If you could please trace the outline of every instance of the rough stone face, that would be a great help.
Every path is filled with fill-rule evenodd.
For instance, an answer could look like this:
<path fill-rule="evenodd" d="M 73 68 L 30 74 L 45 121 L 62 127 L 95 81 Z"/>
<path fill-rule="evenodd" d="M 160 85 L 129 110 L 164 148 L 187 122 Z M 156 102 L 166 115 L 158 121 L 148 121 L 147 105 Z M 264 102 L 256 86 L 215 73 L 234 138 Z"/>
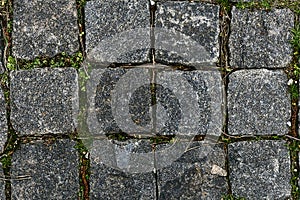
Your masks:
<path fill-rule="evenodd" d="M 294 17 L 293 12 L 287 9 L 275 9 L 271 11 L 258 10 L 252 11 L 246 9 L 240 10 L 233 7 L 232 11 L 231 32 L 229 41 L 230 55 L 231 53 L 230 65 L 235 68 L 279 68 L 286 67 L 292 58 L 292 48 L 290 42 L 292 36 L 290 32 L 294 25 Z"/>
<path fill-rule="evenodd" d="M 234 72 L 229 75 L 228 96 L 228 130 L 230 135 L 283 135 L 288 133 L 289 129 L 287 123 L 290 119 L 290 95 L 288 91 L 286 74 L 282 71 L 274 71 L 263 69 L 258 69 L 254 70 L 242 70 Z"/>
<path fill-rule="evenodd" d="M 5 190 L 5 182 L 4 180 L 0 180 L 0 198 L 2 199 L 6 199 Z M 0 163 L 0 177 L 4 178 L 5 176 L 3 172 L 2 163 Z"/>
<path fill-rule="evenodd" d="M 75 142 L 68 140 L 58 140 L 51 144 L 44 144 L 40 141 L 36 142 L 33 144 L 22 144 L 20 148 L 13 154 L 11 174 L 12 178 L 16 178 L 20 176 L 27 176 L 29 179 L 19 180 L 12 180 L 12 199 L 77 199 L 79 188 L 79 167 L 77 151 L 74 148 Z"/>
<path fill-rule="evenodd" d="M 166 162 L 166 160 L 160 160 L 161 156 L 156 156 L 159 160 L 157 161 L 158 165 L 158 183 L 159 195 L 158 199 L 221 199 L 222 196 L 227 193 L 228 185 L 226 180 L 225 157 L 224 147 L 221 145 L 207 144 L 200 142 L 195 142 L 190 146 L 189 146 L 184 154 L 179 158 L 172 162 L 164 163 L 165 167 L 161 168 L 160 167 L 161 162 Z M 170 154 L 168 156 L 172 157 L 174 155 Z"/>
<path fill-rule="evenodd" d="M 166 2 L 161 2 L 157 3 L 155 37 L 155 50 L 156 48 L 155 58 L 157 61 L 161 61 L 169 63 L 182 63 L 195 66 L 208 65 L 215 65 L 219 55 L 219 45 L 218 41 L 219 33 L 219 6 L 198 2 L 193 3 L 189 2 L 182 2 L 168 1 Z"/>
<path fill-rule="evenodd" d="M 74 130 L 76 123 L 75 117 L 78 111 L 78 83 L 76 70 L 71 68 L 65 68 L 55 69 L 45 68 L 43 69 L 23 70 L 11 72 L 11 107 L 11 119 L 13 126 L 18 133 L 22 135 L 27 134 L 63 133 L 71 132 Z"/>
<path fill-rule="evenodd" d="M 1 75 L 4 71 L 3 60 L 3 52 L 5 47 L 4 46 L 4 41 L 2 31 L 2 27 L 0 24 L 0 31 L 1 29 L 0 38 L 0 73 Z"/>
<path fill-rule="evenodd" d="M 91 162 L 90 191 L 90 199 L 129 199 L 127 200 L 135 199 L 155 199 L 155 177 L 153 173 L 154 165 L 154 158 L 151 146 L 148 141 L 134 140 L 123 142 L 111 142 L 107 140 L 105 141 L 110 143 L 110 145 L 104 144 L 103 141 L 95 140 L 90 154 Z"/>
<path fill-rule="evenodd" d="M 7 133 L 8 129 L 7 126 L 6 109 L 5 101 L 3 92 L 4 91 L 0 90 L 0 151 L 1 153 L 4 149 L 4 146 L 7 140 Z"/>
<path fill-rule="evenodd" d="M 291 176 L 290 169 L 290 159 L 288 150 L 284 141 L 270 141 L 261 141 L 249 142 L 249 141 L 233 143 L 228 146 L 229 157 L 230 181 L 233 195 L 246 198 L 247 199 L 288 199 L 291 195 L 291 189 L 290 180 Z"/>
<path fill-rule="evenodd" d="M 24 59 L 33 59 L 38 56 L 49 56 L 51 57 L 59 53 L 64 52 L 68 54 L 72 54 L 79 49 L 78 35 L 79 33 L 77 21 L 77 13 L 75 0 L 63 0 L 65 1 L 57 0 L 30 0 L 32 1 L 24 0 L 15 0 L 13 4 L 13 21 L 12 44 L 12 51 L 14 56 Z"/>
<path fill-rule="evenodd" d="M 149 61 L 148 55 L 150 47 L 150 33 L 149 29 L 150 25 L 150 17 L 149 4 L 148 0 L 122 0 L 118 1 L 110 0 L 95 0 L 86 2 L 85 11 L 86 46 L 88 58 L 95 60 L 102 63 L 137 63 Z"/>

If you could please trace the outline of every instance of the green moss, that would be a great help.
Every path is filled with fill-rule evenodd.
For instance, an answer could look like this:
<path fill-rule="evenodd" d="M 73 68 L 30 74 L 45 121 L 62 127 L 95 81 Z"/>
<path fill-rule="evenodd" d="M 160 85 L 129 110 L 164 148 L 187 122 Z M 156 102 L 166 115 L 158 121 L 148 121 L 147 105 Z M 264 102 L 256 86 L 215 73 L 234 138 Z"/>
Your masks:
<path fill-rule="evenodd" d="M 221 200 L 246 200 L 246 198 L 242 197 L 234 197 L 234 196 L 230 194 L 231 195 L 224 195 Z"/>

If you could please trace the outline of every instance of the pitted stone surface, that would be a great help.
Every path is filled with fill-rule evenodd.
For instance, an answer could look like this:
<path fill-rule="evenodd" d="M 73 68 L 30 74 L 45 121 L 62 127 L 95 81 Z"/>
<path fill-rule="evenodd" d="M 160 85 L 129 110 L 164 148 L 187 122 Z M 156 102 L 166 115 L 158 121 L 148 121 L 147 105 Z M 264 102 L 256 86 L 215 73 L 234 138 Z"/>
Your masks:
<path fill-rule="evenodd" d="M 113 144 L 113 146 L 107 146 L 103 145 L 103 141 L 95 141 L 90 156 L 91 161 L 90 192 L 90 198 L 93 199 L 129 199 L 127 200 L 136 199 L 148 199 L 150 200 L 155 199 L 155 178 L 153 173 L 154 165 L 154 158 L 150 142 L 144 141 L 131 140 L 126 142 L 118 142 Z M 143 153 L 147 153 L 150 160 L 144 160 Z M 137 154 L 139 159 L 131 160 L 135 154 Z M 132 171 L 132 167 L 141 171 Z"/>
<path fill-rule="evenodd" d="M 166 2 L 160 2 L 157 4 L 156 19 L 155 38 L 156 60 L 171 63 L 183 63 L 195 66 L 208 65 L 215 65 L 219 55 L 219 45 L 218 41 L 219 33 L 219 6 L 216 5 L 198 2 L 193 3 L 189 2 L 182 2 L 168 1 Z"/>
<path fill-rule="evenodd" d="M 230 65 L 235 68 L 279 68 L 286 67 L 292 58 L 292 48 L 290 42 L 292 36 L 290 32 L 294 25 L 294 17 L 293 12 L 287 9 L 275 9 L 271 11 L 258 10 L 252 11 L 245 9 L 243 10 L 233 7 L 232 11 L 231 30 L 229 45 L 231 58 L 230 59 Z"/>
<path fill-rule="evenodd" d="M 149 30 L 150 24 L 150 17 L 149 4 L 148 0 L 122 0 L 118 1 L 112 0 L 94 0 L 86 2 L 85 11 L 86 46 L 88 58 L 104 63 L 112 63 L 116 62 L 121 63 L 139 63 L 149 61 L 148 56 L 150 45 L 150 34 Z"/>
<path fill-rule="evenodd" d="M 260 141 L 248 142 L 250 141 L 232 143 L 228 145 L 229 159 L 230 181 L 233 195 L 243 197 L 250 200 L 253 199 L 289 199 L 291 196 L 291 189 L 290 180 L 291 176 L 290 169 L 290 160 L 289 153 L 285 141 L 270 141 Z"/>
<path fill-rule="evenodd" d="M 12 43 L 12 54 L 18 58 L 27 59 L 33 59 L 39 56 L 54 56 L 59 53 L 64 52 L 68 54 L 71 54 L 79 50 L 79 46 L 78 35 L 79 33 L 77 21 L 77 13 L 75 0 L 63 0 L 65 1 L 57 0 L 34 0 L 30 1 L 26 0 L 15 0 L 13 4 L 13 20 Z"/>
<path fill-rule="evenodd" d="M 288 91 L 287 81 L 287 77 L 283 70 L 273 71 L 265 69 L 256 69 L 254 70 L 242 70 L 234 72 L 229 75 L 228 96 L 228 130 L 230 135 L 283 135 L 288 133 L 289 129 L 287 124 L 290 119 L 290 95 Z"/>
<path fill-rule="evenodd" d="M 76 121 L 75 117 L 78 111 L 78 83 L 76 70 L 72 68 L 58 68 L 54 69 L 48 68 L 43 69 L 23 70 L 11 72 L 11 84 L 10 88 L 11 92 L 11 121 L 13 126 L 18 133 L 22 135 L 27 134 L 39 134 L 54 133 L 56 134 L 61 133 L 65 134 L 74 131 L 76 125 Z"/>
<path fill-rule="evenodd" d="M 0 199 L 6 199 L 5 190 L 5 180 L 0 180 Z M 0 177 L 4 178 L 5 176 L 3 172 L 2 163 L 0 163 Z"/>
<path fill-rule="evenodd" d="M 228 187 L 226 179 L 225 157 L 226 157 L 223 145 L 206 144 L 201 142 L 193 142 L 186 150 L 186 152 L 178 159 L 173 162 L 167 163 L 166 167 L 160 168 L 159 166 L 163 160 L 158 160 L 158 183 L 159 195 L 158 199 L 221 199 L 222 196 L 227 193 Z M 168 156 L 172 157 L 172 153 Z M 161 158 L 157 155 L 157 159 Z"/>
<path fill-rule="evenodd" d="M 11 175 L 13 178 L 17 178 L 21 176 L 28 176 L 30 179 L 18 180 L 11 180 L 12 194 L 12 199 L 77 199 L 79 188 L 79 167 L 77 150 L 74 147 L 76 143 L 69 140 L 58 140 L 51 144 L 45 144 L 40 141 L 36 142 L 33 144 L 21 144 L 20 149 L 13 153 Z"/>
<path fill-rule="evenodd" d="M 4 96 L 2 89 L 0 89 L 0 151 L 1 153 L 4 149 L 4 146 L 7 140 L 7 132 L 8 130 L 7 125 L 6 106 Z"/>

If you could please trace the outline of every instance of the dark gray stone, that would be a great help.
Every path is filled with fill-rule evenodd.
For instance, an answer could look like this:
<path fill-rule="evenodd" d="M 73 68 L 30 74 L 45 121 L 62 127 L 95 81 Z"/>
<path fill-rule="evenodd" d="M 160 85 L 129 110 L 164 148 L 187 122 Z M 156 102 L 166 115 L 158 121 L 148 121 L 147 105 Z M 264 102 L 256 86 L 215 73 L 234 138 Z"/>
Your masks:
<path fill-rule="evenodd" d="M 3 60 L 4 60 L 3 56 L 5 47 L 3 35 L 2 25 L 0 25 L 0 32 L 1 30 L 0 35 L 0 74 L 1 74 L 3 73 L 5 69 L 4 68 Z M 1 17 L 0 19 L 2 20 Z"/>
<path fill-rule="evenodd" d="M 230 176 L 229 174 L 232 192 L 234 196 L 244 197 L 249 200 L 253 199 L 289 199 L 291 196 L 291 189 L 290 180 L 291 176 L 290 169 L 290 158 L 288 149 L 287 149 L 285 141 L 256 141 L 252 142 L 248 141 L 229 144 L 228 148 L 229 156 L 229 164 Z"/>
<path fill-rule="evenodd" d="M 24 59 L 33 59 L 38 56 L 47 56 L 51 57 L 59 53 L 64 52 L 71 54 L 79 50 L 79 46 L 78 35 L 79 33 L 77 21 L 77 13 L 75 0 L 29 0 L 15 0 L 13 4 L 13 21 L 12 44 L 12 48 L 13 56 Z"/>
<path fill-rule="evenodd" d="M 230 65 L 235 68 L 280 68 L 287 67 L 292 58 L 292 52 L 293 50 L 290 43 L 292 36 L 290 32 L 294 25 L 294 17 L 293 12 L 287 9 L 275 9 L 270 11 L 258 10 L 252 11 L 248 9 L 240 10 L 233 7 L 232 11 L 231 30 L 229 45 L 231 58 L 230 59 Z"/>
<path fill-rule="evenodd" d="M 5 176 L 3 172 L 2 163 L 0 163 L 0 178 L 1 176 L 0 183 L 0 199 L 6 199 L 5 190 Z"/>
<path fill-rule="evenodd" d="M 208 65 L 215 65 L 218 59 L 219 53 L 219 6 L 200 2 L 183 2 L 167 1 L 157 3 L 155 36 L 155 58 L 158 62 L 177 63 L 182 63 L 195 66 Z"/>
<path fill-rule="evenodd" d="M 43 69 L 23 70 L 11 72 L 10 99 L 11 97 L 11 121 L 14 128 L 18 133 L 22 135 L 26 134 L 67 133 L 74 131 L 76 124 L 76 120 L 75 118 L 78 111 L 78 83 L 76 70 L 72 68 L 58 68 L 54 69 L 48 68 Z"/>
<path fill-rule="evenodd" d="M 193 142 L 192 144 L 188 144 L 188 148 L 183 153 L 181 157 L 172 162 L 164 163 L 165 167 L 161 168 L 160 167 L 161 162 L 165 162 L 167 160 L 160 160 L 161 156 L 156 154 L 158 167 L 157 173 L 158 181 L 159 199 L 207 199 L 221 199 L 222 196 L 227 193 L 228 185 L 226 178 L 227 174 L 225 166 L 225 159 L 226 157 L 223 145 L 219 144 L 208 144 L 201 142 Z M 172 154 L 166 156 L 172 157 Z"/>
<path fill-rule="evenodd" d="M 13 179 L 11 183 L 12 191 L 12 199 L 77 199 L 79 188 L 79 170 L 78 156 L 77 152 L 74 148 L 75 142 L 68 140 L 58 140 L 50 144 L 46 144 L 41 141 L 38 141 L 33 144 L 22 144 L 18 150 L 13 154 L 12 161 L 11 176 L 14 178 L 28 176 L 28 179 L 18 180 Z"/>
<path fill-rule="evenodd" d="M 5 144 L 7 140 L 7 130 L 8 132 L 7 124 L 6 107 L 3 91 L 0 88 L 0 151 L 1 153 L 4 149 Z"/>
<path fill-rule="evenodd" d="M 234 72 L 229 75 L 228 94 L 228 130 L 230 135 L 283 135 L 289 133 L 289 128 L 287 124 L 289 121 L 291 112 L 290 95 L 288 91 L 287 81 L 287 77 L 283 70 L 275 71 L 264 69 L 257 69 L 253 70 L 242 70 Z"/>
<path fill-rule="evenodd" d="M 217 136 L 221 135 L 221 131 L 223 124 L 224 115 L 223 110 L 223 91 L 221 75 L 219 71 L 211 69 L 207 71 L 196 70 L 194 71 L 165 71 L 157 73 L 156 84 L 157 82 L 156 95 L 157 106 L 156 113 L 156 133 L 164 135 L 212 135 Z"/>
<path fill-rule="evenodd" d="M 87 57 L 102 63 L 140 63 L 149 61 L 148 55 L 150 47 L 150 21 L 149 0 L 122 0 L 118 1 L 112 0 L 94 0 L 92 1 L 88 1 L 85 7 L 85 21 Z"/>
<path fill-rule="evenodd" d="M 90 191 L 90 199 L 129 199 L 127 200 L 135 199 L 155 199 L 155 177 L 153 172 L 154 168 L 154 157 L 151 145 L 149 142 L 140 140 L 132 140 L 124 142 L 105 141 L 95 140 L 90 155 L 91 162 Z M 105 142 L 109 142 L 111 145 L 104 143 Z"/>

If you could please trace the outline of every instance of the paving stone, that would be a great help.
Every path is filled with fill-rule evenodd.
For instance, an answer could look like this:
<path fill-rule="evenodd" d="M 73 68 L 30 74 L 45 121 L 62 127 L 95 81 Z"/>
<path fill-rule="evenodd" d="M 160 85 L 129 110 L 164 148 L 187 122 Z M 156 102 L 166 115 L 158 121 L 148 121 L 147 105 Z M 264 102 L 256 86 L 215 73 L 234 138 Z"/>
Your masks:
<path fill-rule="evenodd" d="M 175 63 L 182 63 L 195 66 L 208 65 L 215 65 L 218 59 L 219 53 L 219 6 L 216 5 L 198 2 L 193 3 L 189 2 L 182 2 L 167 1 L 157 3 L 155 37 L 155 59 L 160 62 Z"/>
<path fill-rule="evenodd" d="M 12 50 L 13 56 L 24 59 L 33 59 L 39 56 L 47 56 L 51 57 L 59 53 L 64 52 L 68 54 L 72 54 L 78 50 L 79 50 L 79 46 L 78 35 L 79 33 L 77 21 L 77 13 L 75 0 L 63 0 L 65 1 L 57 0 L 15 0 L 13 4 L 13 20 L 12 43 Z"/>
<path fill-rule="evenodd" d="M 290 32 L 294 25 L 294 17 L 293 12 L 287 9 L 275 9 L 270 11 L 258 10 L 251 11 L 248 9 L 237 9 L 234 6 L 232 10 L 231 31 L 229 45 L 231 57 L 230 60 L 230 65 L 235 68 L 279 68 L 286 67 L 292 58 L 292 48 L 290 42 L 292 36 Z"/>
<path fill-rule="evenodd" d="M 13 126 L 20 135 L 29 134 L 63 133 L 64 134 L 74 131 L 76 122 L 75 116 L 76 116 L 78 109 L 78 83 L 76 70 L 72 68 L 58 68 L 54 69 L 48 68 L 41 69 L 23 70 L 11 72 L 11 84 L 10 88 L 11 92 L 11 121 Z"/>
<path fill-rule="evenodd" d="M 157 120 L 156 132 L 161 135 L 209 135 L 220 136 L 224 117 L 222 106 L 223 106 L 223 93 L 222 80 L 220 72 L 216 70 L 203 71 L 199 70 L 194 71 L 163 71 L 158 73 L 156 80 L 157 84 L 156 91 L 156 100 L 158 105 L 156 111 L 156 122 Z"/>
<path fill-rule="evenodd" d="M 242 70 L 234 72 L 229 75 L 228 96 L 228 130 L 230 135 L 283 135 L 289 133 L 289 128 L 287 124 L 290 119 L 290 112 L 291 108 L 290 101 L 290 95 L 288 91 L 287 81 L 287 77 L 283 70 L 275 71 L 264 69 L 256 69 L 252 70 Z"/>
<path fill-rule="evenodd" d="M 12 180 L 11 184 L 12 190 L 12 199 L 77 199 L 79 188 L 79 170 L 78 154 L 76 149 L 74 149 L 75 142 L 68 140 L 58 140 L 53 143 L 47 145 L 41 141 L 36 142 L 33 144 L 22 144 L 18 150 L 13 154 L 12 161 L 11 176 L 16 178 L 25 175 L 29 176 L 29 179 L 17 180 Z"/>
<path fill-rule="evenodd" d="M 2 32 L 3 32 L 2 27 L 0 24 L 0 31 L 1 29 L 0 38 L 0 74 L 1 74 L 3 73 L 5 69 L 4 68 L 3 59 L 4 61 L 3 55 L 4 51 L 3 53 L 5 47 L 4 44 L 4 40 Z M 1 16 L 0 19 L 2 20 Z"/>
<path fill-rule="evenodd" d="M 5 101 L 3 92 L 0 88 L 0 151 L 1 153 L 4 149 L 5 144 L 7 140 L 7 133 L 8 129 L 7 126 L 6 109 Z"/>
<path fill-rule="evenodd" d="M 291 196 L 291 189 L 290 180 L 291 176 L 290 169 L 290 158 L 288 149 L 287 149 L 285 141 L 249 141 L 233 143 L 228 145 L 229 159 L 229 164 L 230 176 L 229 174 L 232 192 L 234 196 L 244 197 L 249 200 L 254 199 L 289 199 Z"/>
<path fill-rule="evenodd" d="M 0 180 L 0 199 L 6 199 L 5 190 L 5 182 L 4 180 Z M 3 172 L 2 163 L 0 163 L 0 177 L 5 178 L 5 176 Z"/>
<path fill-rule="evenodd" d="M 162 168 L 158 167 L 157 175 L 159 196 L 158 199 L 221 199 L 222 196 L 227 193 L 228 185 L 226 180 L 225 155 L 224 146 L 220 144 L 211 146 L 202 142 L 193 142 L 187 149 L 185 153 L 181 157 Z M 164 162 L 160 156 L 156 156 L 158 160 L 157 163 Z"/>
<path fill-rule="evenodd" d="M 150 142 L 138 140 L 132 140 L 124 142 L 113 143 L 107 140 L 103 141 L 95 141 L 90 155 L 91 162 L 90 164 L 91 168 L 90 185 L 90 198 L 95 199 L 155 199 L 155 177 L 153 173 L 154 165 L 154 158 Z M 102 142 L 109 142 L 110 146 L 105 143 Z"/>
<path fill-rule="evenodd" d="M 148 55 L 150 47 L 150 33 L 149 29 L 150 25 L 150 17 L 149 4 L 148 0 L 122 0 L 118 1 L 112 0 L 94 0 L 86 2 L 85 11 L 86 48 L 88 58 L 95 60 L 102 63 L 140 63 L 149 61 Z"/>

